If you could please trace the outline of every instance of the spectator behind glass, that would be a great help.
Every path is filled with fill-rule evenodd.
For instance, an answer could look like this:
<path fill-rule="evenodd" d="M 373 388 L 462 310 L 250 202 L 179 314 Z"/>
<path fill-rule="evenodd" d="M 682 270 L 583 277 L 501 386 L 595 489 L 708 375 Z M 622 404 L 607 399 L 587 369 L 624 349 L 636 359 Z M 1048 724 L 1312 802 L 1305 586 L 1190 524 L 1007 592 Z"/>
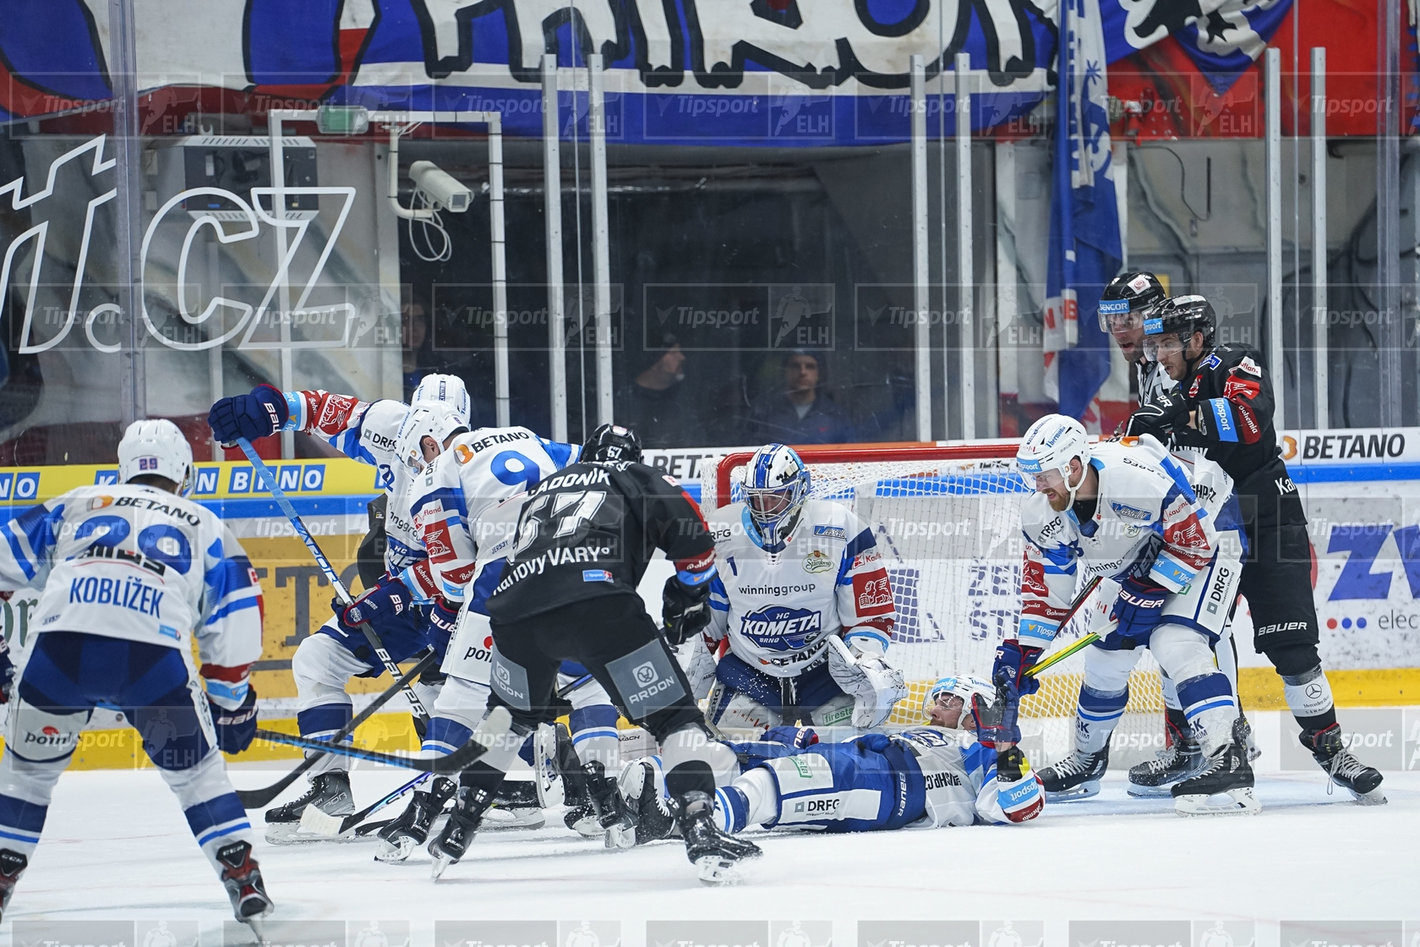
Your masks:
<path fill-rule="evenodd" d="M 407 403 L 414 389 L 425 374 L 443 370 L 436 361 L 430 336 L 428 307 L 420 296 L 413 296 L 401 305 L 401 333 L 403 392 L 404 399 Z"/>
<path fill-rule="evenodd" d="M 646 448 L 695 446 L 705 440 L 695 413 L 687 403 L 683 382 L 683 368 L 686 357 L 675 335 L 667 334 L 661 338 L 659 347 L 648 349 L 642 363 L 644 367 L 615 400 L 616 422 L 636 432 Z"/>
<path fill-rule="evenodd" d="M 802 351 L 792 351 L 784 358 L 782 389 L 763 400 L 754 416 L 755 441 L 792 444 L 841 443 L 854 440 L 848 415 L 821 390 L 820 363 L 816 355 Z"/>

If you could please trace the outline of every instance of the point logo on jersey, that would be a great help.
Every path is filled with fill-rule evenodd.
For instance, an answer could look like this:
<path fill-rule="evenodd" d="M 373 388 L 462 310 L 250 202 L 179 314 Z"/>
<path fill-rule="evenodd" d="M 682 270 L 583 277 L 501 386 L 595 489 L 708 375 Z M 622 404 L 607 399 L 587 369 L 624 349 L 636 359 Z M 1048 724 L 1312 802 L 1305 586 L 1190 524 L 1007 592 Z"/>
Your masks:
<path fill-rule="evenodd" d="M 888 577 L 885 572 L 881 572 L 865 575 L 854 575 L 853 580 L 853 592 L 858 616 L 863 616 L 888 613 L 894 610 L 894 602 Z"/>
<path fill-rule="evenodd" d="M 816 610 L 791 608 L 783 605 L 768 605 L 747 614 L 741 620 L 741 633 L 755 646 L 772 651 L 795 651 L 804 649 L 823 634 L 823 623 L 821 613 Z"/>

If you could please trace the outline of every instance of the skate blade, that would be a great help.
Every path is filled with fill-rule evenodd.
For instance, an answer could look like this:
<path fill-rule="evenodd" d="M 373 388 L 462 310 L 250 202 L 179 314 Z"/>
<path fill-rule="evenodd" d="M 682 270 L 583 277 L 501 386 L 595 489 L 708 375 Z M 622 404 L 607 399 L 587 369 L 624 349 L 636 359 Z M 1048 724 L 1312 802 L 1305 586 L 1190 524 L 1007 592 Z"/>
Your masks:
<path fill-rule="evenodd" d="M 699 880 L 704 883 L 718 885 L 737 884 L 744 880 L 744 858 L 734 859 L 719 855 L 707 855 L 694 860 Z"/>
<path fill-rule="evenodd" d="M 1086 799 L 1096 796 L 1100 790 L 1100 781 L 1093 781 L 1084 783 L 1066 790 L 1056 791 L 1046 790 L 1046 797 L 1048 802 L 1068 802 Z"/>
<path fill-rule="evenodd" d="M 576 821 L 572 827 L 575 832 L 585 838 L 596 839 L 604 837 L 605 830 L 596 817 L 592 816 Z"/>
<path fill-rule="evenodd" d="M 252 932 L 258 945 L 266 945 L 268 942 L 264 928 L 264 924 L 260 915 L 252 917 L 241 919 L 241 923 L 245 924 Z"/>
<path fill-rule="evenodd" d="M 344 834 L 332 836 L 323 834 L 315 834 L 303 832 L 299 823 L 268 823 L 265 827 L 265 839 L 269 844 L 280 845 L 304 844 L 315 842 L 336 842 L 343 843 L 363 840 L 369 837 L 356 835 L 353 830 Z"/>
<path fill-rule="evenodd" d="M 439 880 L 450 865 L 455 864 L 456 860 L 444 854 L 434 854 L 431 869 L 431 878 L 435 881 Z"/>
<path fill-rule="evenodd" d="M 1231 815 L 1256 815 L 1261 811 L 1261 807 L 1255 797 L 1253 787 L 1242 787 L 1213 795 L 1197 794 L 1186 794 L 1175 797 L 1175 809 L 1178 814 L 1185 816 Z"/>
<path fill-rule="evenodd" d="M 1349 790 L 1358 805 L 1367 806 L 1387 805 L 1388 801 L 1381 788 L 1378 786 L 1367 793 L 1358 793 L 1353 790 Z"/>
<path fill-rule="evenodd" d="M 389 864 L 404 862 L 421 842 L 409 836 L 402 836 L 394 840 L 381 838 L 379 848 L 374 855 L 374 861 Z"/>
<path fill-rule="evenodd" d="M 605 830 L 604 843 L 605 848 L 609 850 L 628 850 L 636 845 L 636 831 L 635 827 L 617 825 Z"/>
<path fill-rule="evenodd" d="M 1131 782 L 1127 784 L 1126 791 L 1131 797 L 1142 798 L 1157 798 L 1170 796 L 1172 783 L 1155 786 L 1136 784 Z"/>

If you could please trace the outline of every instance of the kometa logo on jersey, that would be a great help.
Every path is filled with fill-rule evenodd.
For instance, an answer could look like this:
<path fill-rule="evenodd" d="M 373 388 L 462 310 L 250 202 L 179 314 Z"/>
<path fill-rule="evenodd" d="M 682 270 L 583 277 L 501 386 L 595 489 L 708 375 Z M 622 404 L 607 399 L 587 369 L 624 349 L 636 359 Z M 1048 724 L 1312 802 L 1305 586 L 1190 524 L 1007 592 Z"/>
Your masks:
<path fill-rule="evenodd" d="M 773 651 L 794 651 L 806 648 L 823 633 L 823 623 L 821 613 L 816 610 L 790 608 L 782 605 L 769 605 L 743 616 L 741 623 L 741 633 L 756 646 Z"/>

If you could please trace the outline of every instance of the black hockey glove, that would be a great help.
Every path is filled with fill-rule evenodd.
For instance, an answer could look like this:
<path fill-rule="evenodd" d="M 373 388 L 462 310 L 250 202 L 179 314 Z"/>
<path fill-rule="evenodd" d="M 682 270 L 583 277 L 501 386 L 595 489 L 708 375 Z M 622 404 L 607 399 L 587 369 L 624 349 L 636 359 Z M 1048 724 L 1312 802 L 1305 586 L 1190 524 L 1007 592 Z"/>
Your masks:
<path fill-rule="evenodd" d="M 1021 742 L 1021 734 L 1018 724 L 1019 701 L 1020 697 L 1009 668 L 1003 667 L 995 673 L 996 698 L 988 705 L 980 695 L 972 695 L 972 708 L 978 742 L 989 747 L 996 747 L 1001 743 L 1013 744 Z"/>
<path fill-rule="evenodd" d="M 663 608 L 662 617 L 665 637 L 672 646 L 677 646 L 703 629 L 710 621 L 708 599 L 710 591 L 710 582 L 706 581 L 694 586 L 687 586 L 673 574 L 667 580 L 663 588 Z"/>
<path fill-rule="evenodd" d="M 1166 442 L 1176 426 L 1187 426 L 1186 419 L 1191 410 L 1186 399 L 1177 393 L 1161 392 L 1156 394 L 1131 416 L 1126 433 L 1131 436 L 1150 434 Z"/>

